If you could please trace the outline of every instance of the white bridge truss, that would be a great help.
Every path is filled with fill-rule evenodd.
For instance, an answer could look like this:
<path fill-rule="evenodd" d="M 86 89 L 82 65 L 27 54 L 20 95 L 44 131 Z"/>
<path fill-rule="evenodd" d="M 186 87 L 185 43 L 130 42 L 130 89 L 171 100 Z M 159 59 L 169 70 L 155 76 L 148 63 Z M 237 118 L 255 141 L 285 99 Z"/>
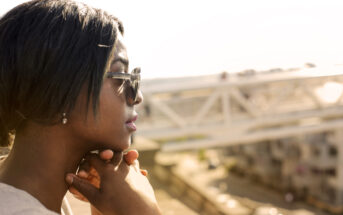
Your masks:
<path fill-rule="evenodd" d="M 249 143 L 310 133 L 314 133 L 343 128 L 343 67 L 337 67 L 328 69 L 305 69 L 300 71 L 260 74 L 246 77 L 232 76 L 225 80 L 213 76 L 197 78 L 161 80 L 161 82 L 153 81 L 143 83 L 142 90 L 144 94 L 144 104 L 139 106 L 140 118 L 138 122 L 138 134 L 147 137 L 157 139 L 167 139 L 171 140 L 170 144 L 165 144 L 162 150 L 171 151 L 225 146 L 235 144 Z"/>

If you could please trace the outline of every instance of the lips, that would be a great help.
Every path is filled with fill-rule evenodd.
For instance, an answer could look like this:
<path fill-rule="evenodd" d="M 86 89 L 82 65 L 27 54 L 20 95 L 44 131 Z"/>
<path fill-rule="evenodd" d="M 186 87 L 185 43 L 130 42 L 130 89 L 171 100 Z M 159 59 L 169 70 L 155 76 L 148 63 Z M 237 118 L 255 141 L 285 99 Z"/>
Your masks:
<path fill-rule="evenodd" d="M 138 116 L 136 116 L 138 115 L 134 116 L 125 122 L 126 127 L 127 127 L 130 132 L 133 132 L 137 130 L 136 126 L 134 122 L 137 120 Z"/>

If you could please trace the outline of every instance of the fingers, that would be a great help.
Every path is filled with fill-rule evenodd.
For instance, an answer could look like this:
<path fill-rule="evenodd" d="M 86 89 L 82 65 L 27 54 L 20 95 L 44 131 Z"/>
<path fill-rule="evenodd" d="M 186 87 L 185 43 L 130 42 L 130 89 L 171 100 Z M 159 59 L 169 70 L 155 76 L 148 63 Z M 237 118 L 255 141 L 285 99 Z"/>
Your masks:
<path fill-rule="evenodd" d="M 99 153 L 99 156 L 102 160 L 107 161 L 112 159 L 114 154 L 112 150 L 108 149 L 106 150 L 104 150 Z"/>
<path fill-rule="evenodd" d="M 100 176 L 100 178 L 105 171 L 106 165 L 104 161 L 100 159 L 98 155 L 94 154 L 89 154 L 91 155 L 86 155 L 85 160 L 86 158 L 86 160 L 89 164 L 90 166 L 94 167 L 94 168 L 98 173 Z"/>
<path fill-rule="evenodd" d="M 80 170 L 77 174 L 77 176 L 81 177 L 79 178 L 84 178 L 85 179 L 89 177 L 89 173 L 82 169 L 83 170 Z"/>
<path fill-rule="evenodd" d="M 92 169 L 89 163 L 85 158 L 80 164 L 79 167 L 77 175 L 82 178 L 87 178 L 89 175 Z M 112 150 L 108 149 L 100 152 L 99 155 L 100 159 L 101 159 L 106 162 L 108 162 L 113 158 L 113 154 L 114 154 Z M 93 155 L 92 153 L 88 153 L 87 155 Z"/>
<path fill-rule="evenodd" d="M 95 205 L 97 204 L 97 201 L 98 197 L 100 194 L 99 190 L 92 185 L 87 181 L 78 177 L 73 174 L 67 174 L 66 178 L 65 179 L 69 186 L 73 187 L 73 188 L 84 196 L 90 202 Z"/>
<path fill-rule="evenodd" d="M 111 160 L 111 165 L 112 163 L 115 167 L 119 165 L 120 165 L 121 161 L 122 163 L 123 157 L 123 152 L 113 152 L 113 158 Z"/>
<path fill-rule="evenodd" d="M 107 167 L 107 164 L 111 164 L 115 166 L 118 166 L 122 159 L 123 153 L 121 152 L 114 152 L 110 150 L 104 150 L 98 154 L 94 153 L 88 153 L 80 165 L 77 175 L 81 178 L 86 179 L 89 181 L 91 181 L 94 179 L 100 180 L 100 177 L 104 177 L 105 172 Z M 112 159 L 110 160 L 104 160 L 106 159 Z"/>
<path fill-rule="evenodd" d="M 84 170 L 84 171 L 88 172 L 90 168 L 89 163 L 84 159 L 80 162 L 78 171 Z"/>
<path fill-rule="evenodd" d="M 68 189 L 71 194 L 73 194 L 74 197 L 82 201 L 88 202 L 88 200 L 79 192 L 73 187 L 72 186 L 68 188 L 70 189 Z"/>
<path fill-rule="evenodd" d="M 130 165 L 138 172 L 140 172 L 140 168 L 138 160 L 139 155 L 137 150 L 131 150 L 124 154 L 121 152 L 115 152 L 109 149 L 101 151 L 99 154 L 90 153 L 86 155 L 85 160 L 80 166 L 78 173 L 78 176 L 82 178 L 87 179 L 90 181 L 90 177 L 94 175 L 99 181 L 101 176 L 102 178 L 106 167 L 105 163 L 112 164 L 116 169 L 116 167 L 121 170 L 128 171 Z M 126 162 L 121 162 L 124 160 Z"/>
<path fill-rule="evenodd" d="M 147 176 L 148 175 L 148 171 L 146 170 L 141 169 L 140 171 L 142 175 Z"/>
<path fill-rule="evenodd" d="M 124 156 L 124 159 L 127 164 L 130 165 L 134 163 L 134 161 L 138 159 L 139 155 L 140 154 L 136 151 L 138 150 L 132 150 L 128 151 Z"/>
<path fill-rule="evenodd" d="M 121 153 L 123 152 L 115 152 L 109 149 L 108 149 L 101 151 L 99 154 L 99 156 L 102 160 L 107 161 L 111 160 L 112 164 L 116 166 L 121 163 L 121 156 L 124 156 L 124 159 L 127 164 L 130 165 L 139 157 L 139 154 L 137 150 L 131 150 L 124 154 Z"/>
<path fill-rule="evenodd" d="M 138 173 L 140 170 L 140 165 L 138 160 L 135 160 L 131 165 Z"/>
<path fill-rule="evenodd" d="M 120 171 L 125 175 L 128 173 L 131 165 L 129 165 L 125 162 L 121 162 L 117 169 L 118 170 Z"/>

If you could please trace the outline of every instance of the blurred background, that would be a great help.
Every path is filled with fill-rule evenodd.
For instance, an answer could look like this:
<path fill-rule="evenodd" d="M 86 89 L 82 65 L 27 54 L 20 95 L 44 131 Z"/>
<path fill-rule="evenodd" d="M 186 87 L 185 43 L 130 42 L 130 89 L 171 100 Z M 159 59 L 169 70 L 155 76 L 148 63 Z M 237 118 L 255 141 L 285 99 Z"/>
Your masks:
<path fill-rule="evenodd" d="M 150 171 L 149 176 L 164 214 L 213 214 L 272 215 L 343 214 L 343 41 L 342 14 L 343 2 L 339 0 L 294 0 L 282 1 L 268 0 L 248 1 L 192 0 L 182 1 L 132 0 L 128 1 L 82 0 L 88 4 L 105 10 L 123 20 L 125 31 L 125 40 L 130 59 L 130 66 L 142 66 L 142 86 L 145 102 L 138 107 L 139 117 L 138 130 L 133 139 L 133 147 L 140 150 L 142 166 Z M 0 14 L 3 14 L 24 0 L 1 0 Z M 75 214 L 88 214 L 88 208 L 69 197 Z"/>

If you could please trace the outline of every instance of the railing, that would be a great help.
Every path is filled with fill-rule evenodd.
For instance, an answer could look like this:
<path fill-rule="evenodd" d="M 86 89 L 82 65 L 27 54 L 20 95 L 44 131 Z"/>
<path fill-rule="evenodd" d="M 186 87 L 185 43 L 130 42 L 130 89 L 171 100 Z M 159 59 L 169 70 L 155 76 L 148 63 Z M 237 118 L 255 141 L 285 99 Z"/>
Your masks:
<path fill-rule="evenodd" d="M 138 135 L 156 139 L 171 139 L 179 137 L 187 137 L 194 140 L 168 144 L 164 146 L 163 150 L 184 150 L 197 148 L 216 147 L 234 144 L 249 143 L 269 139 L 275 139 L 300 134 L 321 132 L 339 128 L 343 128 L 343 68 L 338 67 L 329 69 L 305 69 L 300 71 L 263 74 L 247 77 L 234 76 L 224 80 L 214 76 L 195 78 L 167 80 L 144 82 L 142 88 L 145 99 L 144 104 L 139 107 L 140 115 Z"/>

